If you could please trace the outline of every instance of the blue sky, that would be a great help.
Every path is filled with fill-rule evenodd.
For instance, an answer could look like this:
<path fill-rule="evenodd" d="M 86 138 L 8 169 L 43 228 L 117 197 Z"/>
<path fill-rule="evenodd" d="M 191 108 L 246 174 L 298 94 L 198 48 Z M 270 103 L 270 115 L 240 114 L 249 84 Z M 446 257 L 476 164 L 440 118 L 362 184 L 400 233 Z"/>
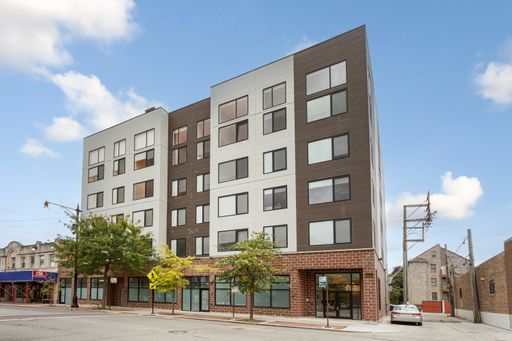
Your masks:
<path fill-rule="evenodd" d="M 476 259 L 481 261 L 501 251 L 504 240 L 512 236 L 512 198 L 510 185 L 512 104 L 512 3 L 505 1 L 446 2 L 374 1 L 185 1 L 108 2 L 80 1 L 76 8 L 69 2 L 4 1 L 0 3 L 0 97 L 3 132 L 0 136 L 2 148 L 0 215 L 0 246 L 14 239 L 25 243 L 50 239 L 66 230 L 61 226 L 66 217 L 59 208 L 43 209 L 42 204 L 45 199 L 74 207 L 80 198 L 82 136 L 130 116 L 154 104 L 160 104 L 170 111 L 208 96 L 211 85 L 361 25 L 366 24 L 372 59 L 380 123 L 388 209 L 388 239 L 390 268 L 401 260 L 400 206 L 405 202 L 419 200 L 429 189 L 433 194 L 434 208 L 440 213 L 427 235 L 427 243 L 414 246 L 409 252 L 414 255 L 436 243 L 446 244 L 454 250 L 461 246 L 467 226 L 473 229 Z M 468 248 L 463 244 L 458 251 L 465 256 Z"/>

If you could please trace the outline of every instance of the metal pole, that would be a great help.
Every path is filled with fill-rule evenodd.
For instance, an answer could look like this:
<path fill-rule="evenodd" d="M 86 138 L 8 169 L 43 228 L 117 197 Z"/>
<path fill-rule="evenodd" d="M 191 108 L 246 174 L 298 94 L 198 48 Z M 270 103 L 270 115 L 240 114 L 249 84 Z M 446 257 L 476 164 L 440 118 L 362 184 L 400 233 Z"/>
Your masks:
<path fill-rule="evenodd" d="M 454 297 L 453 289 L 451 281 L 450 273 L 449 268 L 449 262 L 448 255 L 447 244 L 444 245 L 445 258 L 445 262 L 447 282 L 449 300 L 450 304 L 450 316 L 454 317 L 455 316 Z"/>
<path fill-rule="evenodd" d="M 325 328 L 331 328 L 329 321 L 329 287 L 328 282 L 327 280 L 326 291 L 326 324 Z"/>
<path fill-rule="evenodd" d="M 408 262 L 407 257 L 408 259 L 407 248 L 407 209 L 405 205 L 403 207 L 403 270 L 402 268 L 403 276 L 403 303 L 406 304 L 408 303 L 408 299 L 407 270 Z"/>
<path fill-rule="evenodd" d="M 75 236 L 76 248 L 74 264 L 73 287 L 74 287 L 72 303 L 71 308 L 77 308 L 79 307 L 78 302 L 77 292 L 78 274 L 77 270 L 78 260 L 78 251 L 79 235 L 78 230 L 79 232 L 79 217 L 80 209 L 78 203 L 75 211 L 76 211 L 75 219 L 76 223 L 76 229 Z"/>
<path fill-rule="evenodd" d="M 155 289 L 151 289 L 152 293 L 151 308 L 151 315 L 154 315 L 154 301 L 155 293 Z"/>
<path fill-rule="evenodd" d="M 235 293 L 232 293 L 232 317 L 235 318 Z"/>
<path fill-rule="evenodd" d="M 481 321 L 479 302 L 478 295 L 478 291 L 476 283 L 476 274 L 474 264 L 474 256 L 473 251 L 472 236 L 471 229 L 468 229 L 468 243 L 470 263 L 470 280 L 472 289 L 473 309 L 473 317 L 474 323 L 480 323 Z"/>

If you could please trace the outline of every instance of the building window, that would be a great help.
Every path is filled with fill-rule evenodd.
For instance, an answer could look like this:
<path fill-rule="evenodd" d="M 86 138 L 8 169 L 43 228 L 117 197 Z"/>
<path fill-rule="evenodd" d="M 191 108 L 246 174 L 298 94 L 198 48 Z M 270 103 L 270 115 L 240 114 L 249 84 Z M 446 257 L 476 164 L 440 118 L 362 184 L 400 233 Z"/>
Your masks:
<path fill-rule="evenodd" d="M 287 163 L 286 148 L 280 149 L 264 153 L 263 155 L 264 167 L 264 174 L 268 173 L 275 172 L 287 169 Z"/>
<path fill-rule="evenodd" d="M 121 158 L 113 161 L 113 176 L 115 176 L 126 173 L 125 172 L 125 164 L 126 160 L 125 158 Z"/>
<path fill-rule="evenodd" d="M 207 140 L 197 143 L 197 154 L 196 156 L 197 160 L 200 160 L 211 157 L 210 156 L 210 140 Z"/>
<path fill-rule="evenodd" d="M 134 150 L 138 150 L 147 147 L 154 145 L 155 137 L 155 131 L 156 130 L 152 129 L 135 135 L 134 140 Z"/>
<path fill-rule="evenodd" d="M 244 96 L 235 100 L 219 105 L 219 124 L 235 119 L 240 117 L 247 116 L 248 112 L 248 96 Z"/>
<path fill-rule="evenodd" d="M 283 209 L 287 208 L 287 186 L 278 187 L 266 189 L 263 190 L 263 210 L 266 211 L 276 210 Z"/>
<path fill-rule="evenodd" d="M 434 251 L 431 255 L 432 258 L 436 258 L 437 256 L 437 255 Z"/>
<path fill-rule="evenodd" d="M 276 280 L 265 290 L 261 292 L 254 294 L 254 306 L 257 307 L 282 308 L 290 308 L 290 276 L 275 276 Z"/>
<path fill-rule="evenodd" d="M 56 256 L 54 255 L 50 255 L 50 267 L 54 268 L 55 267 L 57 266 L 56 261 Z"/>
<path fill-rule="evenodd" d="M 196 180 L 196 191 L 198 192 L 202 192 L 209 191 L 210 189 L 210 174 L 208 173 L 204 174 L 197 175 Z"/>
<path fill-rule="evenodd" d="M 431 273 L 436 273 L 436 264 L 432 264 L 430 265 Z"/>
<path fill-rule="evenodd" d="M 462 293 L 462 289 L 460 287 L 459 290 L 459 295 L 461 299 L 463 297 Z"/>
<path fill-rule="evenodd" d="M 209 254 L 209 236 L 204 236 L 206 237 L 196 237 L 196 244 L 195 252 L 196 256 L 208 256 Z"/>
<path fill-rule="evenodd" d="M 170 247 L 171 251 L 173 251 L 177 257 L 186 257 L 186 239 L 184 238 L 182 239 L 175 239 L 171 240 Z"/>
<path fill-rule="evenodd" d="M 183 164 L 187 162 L 187 147 L 180 147 L 182 148 L 173 149 L 172 152 L 172 165 L 174 166 Z"/>
<path fill-rule="evenodd" d="M 345 84 L 346 82 L 346 61 L 341 62 L 307 74 L 306 77 L 306 94 L 308 95 L 340 85 Z"/>
<path fill-rule="evenodd" d="M 433 287 L 437 287 L 437 279 L 435 278 L 431 278 L 431 286 Z"/>
<path fill-rule="evenodd" d="M 101 147 L 99 148 L 98 148 L 89 152 L 89 165 L 93 165 L 102 162 L 104 162 L 105 158 L 105 147 Z"/>
<path fill-rule="evenodd" d="M 243 141 L 248 139 L 248 120 L 243 121 L 239 122 L 220 128 L 219 129 L 219 147 Z"/>
<path fill-rule="evenodd" d="M 286 128 L 286 108 L 269 113 L 263 115 L 263 133 L 264 135 L 287 129 Z"/>
<path fill-rule="evenodd" d="M 171 195 L 172 197 L 176 197 L 186 195 L 187 189 L 187 180 L 188 179 L 184 178 L 182 179 L 172 180 L 171 185 Z"/>
<path fill-rule="evenodd" d="M 125 155 L 126 151 L 126 139 L 124 139 L 114 143 L 114 152 L 113 156 L 115 157 L 119 157 L 120 156 Z"/>
<path fill-rule="evenodd" d="M 209 222 L 210 212 L 210 205 L 208 204 L 204 204 L 206 205 L 200 205 L 196 206 L 196 224 L 207 223 Z"/>
<path fill-rule="evenodd" d="M 87 299 L 87 278 L 79 278 L 77 279 L 76 290 L 76 295 L 78 299 L 82 299 L 83 300 Z"/>
<path fill-rule="evenodd" d="M 114 214 L 116 215 L 112 215 L 111 218 L 112 222 L 116 224 L 117 223 L 123 220 L 124 218 L 124 214 Z"/>
<path fill-rule="evenodd" d="M 103 288 L 104 280 L 99 278 L 91 278 L 91 286 L 90 299 L 93 300 L 102 300 L 103 298 Z"/>
<path fill-rule="evenodd" d="M 351 243 L 351 219 L 344 219 L 342 220 L 334 220 L 311 222 L 309 224 L 309 245 L 323 245 L 336 244 Z"/>
<path fill-rule="evenodd" d="M 25 268 L 26 266 L 26 259 L 25 257 L 21 257 L 21 268 Z"/>
<path fill-rule="evenodd" d="M 244 214 L 248 213 L 248 192 L 242 193 L 227 196 L 219 197 L 218 200 L 218 216 L 221 217 L 236 215 Z"/>
<path fill-rule="evenodd" d="M 39 258 L 39 267 L 44 267 L 45 265 L 45 256 L 43 255 L 42 254 Z M 15 265 L 14 267 L 14 262 L 15 258 L 13 258 L 12 266 L 14 269 Z"/>
<path fill-rule="evenodd" d="M 282 83 L 265 89 L 263 91 L 263 110 L 285 103 L 286 101 L 286 83 Z"/>
<path fill-rule="evenodd" d="M 88 183 L 94 182 L 97 181 L 104 179 L 104 165 L 98 165 L 100 166 L 93 167 L 88 169 Z"/>
<path fill-rule="evenodd" d="M 286 248 L 287 246 L 287 225 L 278 225 L 276 226 L 267 226 L 263 228 L 263 230 L 270 238 L 273 243 L 275 249 L 276 248 Z"/>
<path fill-rule="evenodd" d="M 152 197 L 154 193 L 154 180 L 149 180 L 143 182 L 135 183 L 133 186 L 133 200 L 136 200 L 145 198 Z"/>
<path fill-rule="evenodd" d="M 148 210 L 134 211 L 132 217 L 133 221 L 133 225 L 134 224 L 138 226 L 145 227 L 153 226 L 153 209 L 146 209 Z"/>
<path fill-rule="evenodd" d="M 240 292 L 232 293 L 231 289 L 234 285 L 234 280 L 227 280 L 223 279 L 216 275 L 215 280 L 215 305 L 220 306 L 232 306 L 233 304 L 236 306 L 246 306 L 246 295 Z M 234 297 L 234 302 L 232 301 Z"/>
<path fill-rule="evenodd" d="M 112 192 L 112 204 L 117 204 L 122 203 L 124 202 L 125 194 L 125 188 L 123 187 L 117 187 L 119 188 L 114 188 Z"/>
<path fill-rule="evenodd" d="M 162 303 L 176 303 L 177 301 L 177 292 L 176 290 L 167 292 L 161 292 L 156 290 L 154 291 L 155 297 L 155 302 Z"/>
<path fill-rule="evenodd" d="M 35 256 L 30 256 L 30 267 L 33 268 L 35 267 Z"/>
<path fill-rule="evenodd" d="M 432 301 L 437 301 L 438 299 L 437 293 L 435 292 L 430 293 L 432 294 Z"/>
<path fill-rule="evenodd" d="M 248 238 L 248 229 L 238 229 L 240 230 L 218 231 L 218 251 L 221 252 L 228 251 L 232 251 L 232 247 L 239 242 L 246 241 Z"/>
<path fill-rule="evenodd" d="M 349 139 L 348 134 L 338 136 L 315 141 L 308 143 L 308 164 L 313 164 L 326 161 L 347 157 L 349 156 Z"/>
<path fill-rule="evenodd" d="M 494 279 L 489 281 L 489 294 L 493 295 L 496 294 L 495 282 Z"/>
<path fill-rule="evenodd" d="M 103 192 L 99 192 L 97 193 L 96 193 L 88 195 L 87 200 L 87 209 L 92 209 L 96 208 L 103 207 Z"/>
<path fill-rule="evenodd" d="M 332 94 L 331 94 L 307 101 L 307 123 L 319 120 L 325 118 L 345 113 L 347 112 L 347 94 L 346 90 Z"/>
<path fill-rule="evenodd" d="M 236 160 L 226 161 L 228 162 L 219 163 L 218 170 L 218 182 L 221 183 L 249 177 L 248 176 L 248 157 L 244 157 Z"/>
<path fill-rule="evenodd" d="M 197 122 L 196 131 L 198 140 L 200 138 L 210 136 L 210 120 L 209 118 L 201 121 L 199 121 Z"/>
<path fill-rule="evenodd" d="M 134 169 L 136 170 L 152 166 L 154 165 L 154 149 L 150 149 L 150 150 L 145 151 L 134 155 Z"/>
<path fill-rule="evenodd" d="M 133 302 L 148 302 L 148 298 L 149 282 L 148 278 L 144 277 L 129 277 L 128 282 L 129 282 L 128 301 Z"/>
<path fill-rule="evenodd" d="M 176 128 L 178 129 L 173 130 L 172 135 L 172 145 L 174 146 L 188 142 L 187 141 L 187 126 L 183 126 L 185 127 Z"/>
<path fill-rule="evenodd" d="M 309 205 L 313 205 L 315 204 L 350 200 L 350 176 L 345 176 L 341 177 L 314 181 L 308 182 Z"/>
<path fill-rule="evenodd" d="M 186 208 L 181 208 L 179 209 L 175 209 L 171 210 L 171 227 L 181 226 L 186 225 Z"/>

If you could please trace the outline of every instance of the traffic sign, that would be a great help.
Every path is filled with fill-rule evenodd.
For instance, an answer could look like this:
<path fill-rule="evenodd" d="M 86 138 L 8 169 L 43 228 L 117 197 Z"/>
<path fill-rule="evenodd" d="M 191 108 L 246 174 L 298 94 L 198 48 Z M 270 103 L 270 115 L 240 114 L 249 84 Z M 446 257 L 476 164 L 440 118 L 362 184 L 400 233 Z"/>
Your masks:
<path fill-rule="evenodd" d="M 322 288 L 326 288 L 328 283 L 327 282 L 327 276 L 319 276 L 319 287 Z"/>
<path fill-rule="evenodd" d="M 154 282 L 150 282 L 149 284 L 149 288 L 152 289 L 156 289 L 156 283 Z"/>
<path fill-rule="evenodd" d="M 158 274 L 153 270 L 151 270 L 147 275 L 148 279 L 152 282 L 155 282 L 158 278 Z"/>

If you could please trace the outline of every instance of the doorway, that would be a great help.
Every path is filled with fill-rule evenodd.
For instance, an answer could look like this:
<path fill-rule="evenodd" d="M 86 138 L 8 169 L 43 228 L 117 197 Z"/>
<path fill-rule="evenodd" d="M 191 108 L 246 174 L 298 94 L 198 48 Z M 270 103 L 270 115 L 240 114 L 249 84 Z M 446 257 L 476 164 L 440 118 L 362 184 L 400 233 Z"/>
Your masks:
<path fill-rule="evenodd" d="M 193 276 L 191 277 L 186 277 L 189 282 L 187 287 L 182 289 L 182 310 L 187 311 L 195 311 L 199 312 L 201 311 L 205 312 L 209 311 L 209 276 Z"/>
<path fill-rule="evenodd" d="M 316 317 L 324 317 L 352 319 L 361 319 L 361 297 L 360 292 L 361 288 L 360 281 L 360 273 L 337 273 L 333 274 L 316 274 Z M 319 288 L 319 276 L 327 276 L 328 288 Z"/>

